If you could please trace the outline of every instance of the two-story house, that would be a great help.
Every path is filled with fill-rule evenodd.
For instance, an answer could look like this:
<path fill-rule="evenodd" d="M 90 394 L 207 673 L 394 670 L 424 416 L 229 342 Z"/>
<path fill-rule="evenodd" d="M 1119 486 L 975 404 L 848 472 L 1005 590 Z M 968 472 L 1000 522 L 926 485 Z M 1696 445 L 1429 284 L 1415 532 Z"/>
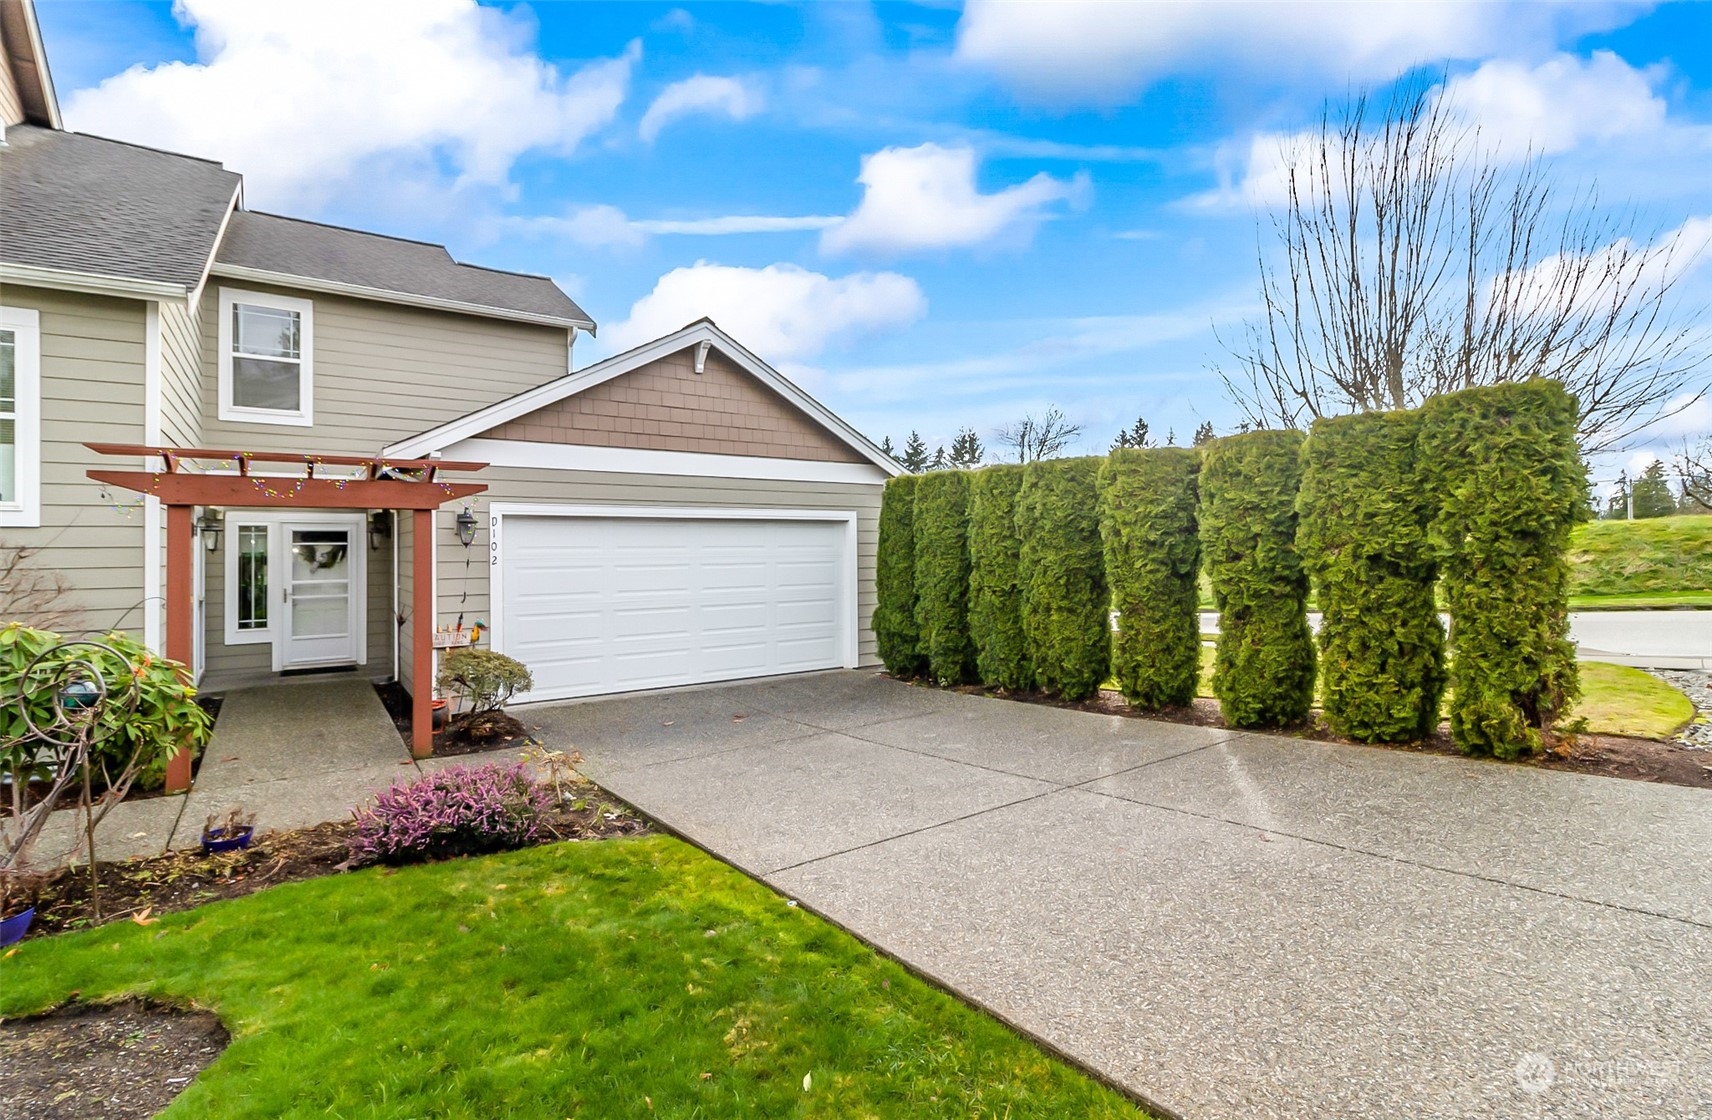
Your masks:
<path fill-rule="evenodd" d="M 282 674 L 341 671 L 410 682 L 416 625 L 485 626 L 492 646 L 529 664 L 540 700 L 873 663 L 870 619 L 879 493 L 898 465 L 837 417 L 707 320 L 581 370 L 572 367 L 575 340 L 596 324 L 549 279 L 460 264 L 441 246 L 248 210 L 241 175 L 212 161 L 64 130 L 30 0 L 0 0 L 0 549 L 24 549 L 37 575 L 58 573 L 84 630 L 129 629 L 159 648 L 169 610 L 162 503 L 88 477 L 102 467 L 161 472 L 165 458 L 150 452 L 117 464 L 88 443 L 199 450 L 181 469 L 247 474 L 258 488 L 290 488 L 308 467 L 226 459 L 208 452 L 480 461 L 485 493 L 434 512 L 430 541 L 390 511 L 232 503 L 195 508 L 193 670 L 207 691 L 277 680 Z M 411 608 L 417 550 L 427 550 L 437 619 L 419 620 Z"/>

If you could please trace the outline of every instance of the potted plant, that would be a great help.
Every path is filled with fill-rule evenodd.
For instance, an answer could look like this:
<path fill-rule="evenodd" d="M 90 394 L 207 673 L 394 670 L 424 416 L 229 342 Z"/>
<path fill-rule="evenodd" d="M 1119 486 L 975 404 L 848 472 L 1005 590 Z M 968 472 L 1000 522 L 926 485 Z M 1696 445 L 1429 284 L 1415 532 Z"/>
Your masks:
<path fill-rule="evenodd" d="M 35 876 L 13 871 L 0 872 L 0 948 L 6 948 L 21 940 L 27 933 L 35 914 Z"/>
<path fill-rule="evenodd" d="M 206 819 L 201 838 L 201 847 L 205 854 L 212 854 L 247 849 L 254 836 L 254 814 L 245 814 L 240 806 L 236 806 L 222 819 L 211 813 Z"/>

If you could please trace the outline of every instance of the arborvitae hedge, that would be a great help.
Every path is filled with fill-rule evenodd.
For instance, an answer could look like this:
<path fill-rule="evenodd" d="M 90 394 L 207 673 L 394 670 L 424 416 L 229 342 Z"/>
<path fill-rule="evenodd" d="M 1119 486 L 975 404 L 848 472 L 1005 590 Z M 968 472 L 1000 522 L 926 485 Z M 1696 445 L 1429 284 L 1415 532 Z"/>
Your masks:
<path fill-rule="evenodd" d="M 1421 427 L 1420 412 L 1361 413 L 1315 422 L 1304 449 L 1298 542 L 1323 615 L 1318 635 L 1324 713 L 1332 731 L 1360 740 L 1388 742 L 1424 739 L 1436 728 L 1445 678 L 1443 633 L 1434 599 L 1437 566 L 1426 536 L 1433 505 L 1418 470 L 1416 444 Z"/>
<path fill-rule="evenodd" d="M 1539 749 L 1541 733 L 1566 712 L 1580 692 L 1573 646 L 1568 639 L 1568 546 L 1571 527 L 1584 514 L 1586 479 L 1576 440 L 1577 401 L 1555 381 L 1534 381 L 1465 390 L 1427 402 L 1419 444 L 1422 464 L 1438 510 L 1430 527 L 1451 619 L 1451 735 L 1461 750 L 1510 758 Z"/>
<path fill-rule="evenodd" d="M 1314 649 L 1305 610 L 1308 583 L 1296 545 L 1297 524 L 1296 499 L 1299 486 L 1302 434 L 1294 431 L 1258 431 L 1214 440 L 1205 446 L 1199 482 L 1199 531 L 1206 566 L 1221 618 L 1213 686 L 1227 724 L 1242 727 L 1286 725 L 1303 719 L 1311 708 L 1315 675 Z"/>
<path fill-rule="evenodd" d="M 1112 641 L 1112 670 L 1121 691 L 1131 704 L 1150 709 L 1190 704 L 1196 693 L 1200 655 L 1197 582 L 1200 553 L 1196 519 L 1198 452 L 1184 447 L 1140 450 L 1122 449 L 1111 452 L 1099 474 L 1101 521 L 1106 573 L 1118 622 Z"/>
<path fill-rule="evenodd" d="M 890 479 L 885 487 L 879 521 L 876 566 L 876 606 L 872 621 L 878 654 L 888 671 L 898 677 L 914 677 L 926 669 L 916 621 L 914 510 L 918 475 L 903 475 Z"/>
<path fill-rule="evenodd" d="M 970 475 L 969 515 L 970 582 L 968 604 L 970 634 L 975 646 L 978 677 L 985 684 L 1013 690 L 1032 688 L 1034 677 L 1022 625 L 1019 561 L 1020 539 L 1017 526 L 1016 504 L 1025 469 L 1018 464 L 988 466 Z"/>
<path fill-rule="evenodd" d="M 969 634 L 968 601 L 970 576 L 969 529 L 969 472 L 942 469 L 918 478 L 914 512 L 916 615 L 920 650 L 926 658 L 931 675 L 943 685 L 959 684 L 974 677 L 975 650 Z"/>
<path fill-rule="evenodd" d="M 1097 480 L 1100 458 L 1077 458 L 1029 463 L 1025 468 L 1016 508 L 1023 631 L 1038 685 L 1071 700 L 1083 699 L 1096 693 L 1109 672 L 1109 607 L 1099 526 Z"/>

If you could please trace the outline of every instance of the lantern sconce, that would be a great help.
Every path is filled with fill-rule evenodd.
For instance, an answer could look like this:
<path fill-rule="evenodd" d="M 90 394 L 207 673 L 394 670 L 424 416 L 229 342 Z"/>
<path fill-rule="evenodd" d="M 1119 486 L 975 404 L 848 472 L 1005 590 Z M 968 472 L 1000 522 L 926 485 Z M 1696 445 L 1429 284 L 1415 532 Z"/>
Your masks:
<path fill-rule="evenodd" d="M 220 539 L 223 528 L 223 520 L 211 511 L 205 511 L 196 523 L 196 529 L 203 541 L 206 551 L 213 553 L 219 551 Z"/>
<path fill-rule="evenodd" d="M 477 526 L 477 520 L 470 508 L 467 504 L 457 516 L 455 523 L 457 539 L 467 548 L 471 546 L 475 538 Z"/>
<path fill-rule="evenodd" d="M 378 510 L 370 515 L 368 530 L 368 540 L 371 551 L 380 551 L 384 541 L 390 538 L 392 529 L 392 516 L 390 510 Z"/>

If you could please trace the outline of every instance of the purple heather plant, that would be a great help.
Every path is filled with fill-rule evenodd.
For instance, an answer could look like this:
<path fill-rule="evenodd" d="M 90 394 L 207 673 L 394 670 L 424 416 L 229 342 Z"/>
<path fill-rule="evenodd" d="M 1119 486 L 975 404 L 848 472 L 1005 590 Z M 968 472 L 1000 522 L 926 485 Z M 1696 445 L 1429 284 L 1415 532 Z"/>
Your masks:
<path fill-rule="evenodd" d="M 358 832 L 350 842 L 353 864 L 399 864 L 508 850 L 539 842 L 548 827 L 545 815 L 552 802 L 552 791 L 534 781 L 523 765 L 452 766 L 405 785 L 395 785 L 377 796 L 373 804 L 354 811 Z"/>

